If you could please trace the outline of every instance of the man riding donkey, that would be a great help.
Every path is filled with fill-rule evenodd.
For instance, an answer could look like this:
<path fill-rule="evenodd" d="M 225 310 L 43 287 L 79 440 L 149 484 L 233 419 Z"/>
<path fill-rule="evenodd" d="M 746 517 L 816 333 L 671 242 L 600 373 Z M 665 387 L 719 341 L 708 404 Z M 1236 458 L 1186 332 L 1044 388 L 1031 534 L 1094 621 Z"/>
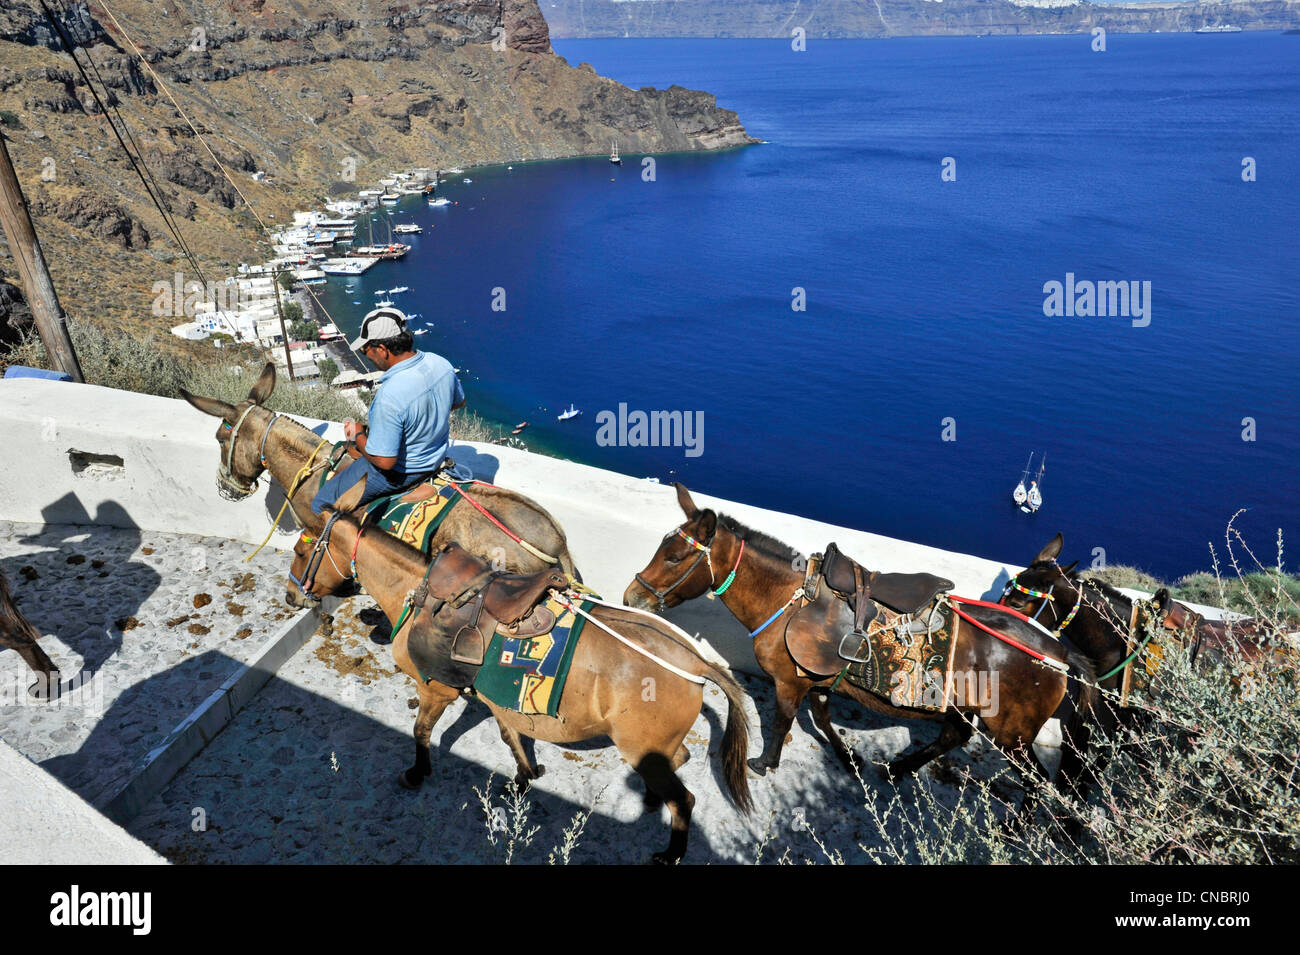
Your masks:
<path fill-rule="evenodd" d="M 379 497 L 404 491 L 432 477 L 441 468 L 449 447 L 449 413 L 465 404 L 463 388 L 449 361 L 433 353 L 416 351 L 402 311 L 386 307 L 369 312 L 363 320 L 359 336 L 351 346 L 383 372 L 369 410 L 369 429 L 350 419 L 344 422 L 345 437 L 352 443 L 346 452 L 355 460 L 323 485 L 310 504 L 313 513 L 320 515 L 325 507 L 334 505 L 343 493 L 364 479 L 367 486 L 358 506 L 363 506 Z"/>

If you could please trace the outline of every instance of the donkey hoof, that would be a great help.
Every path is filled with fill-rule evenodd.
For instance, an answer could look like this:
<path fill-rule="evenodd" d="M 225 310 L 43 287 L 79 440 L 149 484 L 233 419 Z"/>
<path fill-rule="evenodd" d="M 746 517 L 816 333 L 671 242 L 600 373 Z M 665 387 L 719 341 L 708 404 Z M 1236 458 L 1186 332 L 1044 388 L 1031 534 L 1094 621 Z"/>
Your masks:
<path fill-rule="evenodd" d="M 760 758 L 757 757 L 747 760 L 747 764 L 752 772 L 761 777 L 766 775 L 768 768 L 767 764 Z"/>
<path fill-rule="evenodd" d="M 423 776 L 411 770 L 407 770 L 400 773 L 397 778 L 399 785 L 404 789 L 411 791 L 419 790 L 423 782 Z"/>

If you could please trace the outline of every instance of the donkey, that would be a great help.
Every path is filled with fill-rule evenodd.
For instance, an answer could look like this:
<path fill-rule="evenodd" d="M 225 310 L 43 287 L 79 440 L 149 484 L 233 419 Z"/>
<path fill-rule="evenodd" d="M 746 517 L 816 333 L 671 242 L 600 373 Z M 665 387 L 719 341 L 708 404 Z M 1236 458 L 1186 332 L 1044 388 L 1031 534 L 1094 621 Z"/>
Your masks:
<path fill-rule="evenodd" d="M 899 707 L 832 675 L 811 674 L 799 668 L 786 646 L 785 634 L 807 564 L 794 549 L 731 518 L 697 506 L 684 486 L 676 484 L 678 502 L 687 521 L 667 534 L 648 565 L 627 588 L 623 602 L 632 607 L 665 609 L 701 595 L 711 589 L 752 635 L 757 633 L 753 647 L 758 664 L 776 681 L 776 709 L 765 753 L 748 763 L 759 776 L 778 767 L 784 741 L 803 699 L 811 693 L 813 719 L 846 769 L 854 771 L 853 759 L 830 722 L 828 699 L 833 690 L 873 711 L 896 719 L 937 719 L 943 721 L 936 741 L 890 763 L 887 770 L 893 778 L 913 773 L 932 759 L 968 742 L 974 730 L 972 715 L 979 714 L 989 736 L 1011 758 L 1023 757 L 1035 771 L 1032 782 L 1026 775 L 1026 806 L 1038 782 L 1049 776 L 1031 745 L 1043 726 L 1067 700 L 1066 735 L 1078 735 L 1095 698 L 1091 663 L 1068 644 L 1057 643 L 1015 615 L 976 605 L 962 611 L 1059 664 L 1068 660 L 1069 673 L 1051 668 L 974 627 L 961 626 L 954 655 L 953 671 L 997 673 L 1000 694 L 997 713 L 985 716 L 977 702 L 953 703 L 942 713 Z M 1063 746 L 1058 782 L 1068 785 L 1082 760 L 1073 747 Z M 717 587 L 718 575 L 732 569 L 725 586 Z"/>
<path fill-rule="evenodd" d="M 221 456 L 217 485 L 225 497 L 238 500 L 253 495 L 262 472 L 268 469 L 289 495 L 291 507 L 301 527 L 318 531 L 324 521 L 309 508 L 316 491 L 321 471 L 327 466 L 328 449 L 317 435 L 288 417 L 276 414 L 262 407 L 275 388 L 275 364 L 268 363 L 245 401 L 235 406 L 214 398 L 195 396 L 182 389 L 182 396 L 195 408 L 222 421 L 215 433 Z M 561 570 L 580 580 L 562 528 L 544 508 L 522 494 L 495 486 L 476 483 L 463 487 L 467 498 L 478 503 L 517 536 L 547 555 L 554 555 Z M 514 573 L 528 573 L 551 566 L 497 526 L 475 506 L 455 507 L 435 532 L 429 546 L 434 549 L 455 540 L 474 554 L 491 555 L 498 564 Z M 306 606 L 306 599 L 300 594 L 291 594 L 292 606 Z M 305 467 L 310 471 L 303 479 L 299 477 Z"/>
<path fill-rule="evenodd" d="M 0 647 L 15 649 L 30 669 L 42 676 L 28 688 L 28 695 L 37 700 L 51 700 L 58 697 L 61 685 L 61 673 L 37 642 L 41 635 L 16 607 L 4 574 L 0 571 Z"/>
<path fill-rule="evenodd" d="M 570 743 L 607 735 L 646 784 L 648 808 L 666 803 L 672 815 L 669 847 L 652 858 L 655 863 L 674 864 L 684 856 L 695 798 L 675 772 L 690 758 L 683 741 L 702 709 L 704 681 L 714 682 L 728 698 L 728 712 L 720 753 L 731 801 L 744 813 L 750 812 L 751 800 L 745 768 L 748 736 L 744 691 L 723 667 L 708 660 L 669 624 L 651 615 L 598 604 L 590 611 L 595 624 L 583 628 L 556 717 L 519 714 L 484 699 L 517 763 L 516 784 L 522 788 L 544 770 L 533 764 L 522 743 L 521 735 L 557 743 Z M 352 515 L 341 512 L 323 543 L 328 559 L 311 561 L 313 550 L 323 542 L 299 540 L 291 573 L 310 593 L 318 586 L 331 593 L 341 585 L 342 568 L 351 568 L 394 626 L 393 651 L 396 663 L 417 685 L 419 708 L 414 729 L 416 762 L 398 776 L 400 785 L 416 790 L 432 772 L 429 744 L 433 726 L 463 690 L 421 677 L 408 643 L 422 629 L 421 639 L 451 641 L 456 624 L 440 622 L 441 612 L 425 610 L 413 619 L 402 619 L 406 597 L 425 580 L 433 597 L 448 598 L 452 593 L 434 593 L 433 584 L 445 575 L 442 564 L 466 567 L 452 591 L 489 572 L 488 565 L 451 544 L 435 555 L 432 569 L 428 556 L 390 535 L 368 532 Z M 539 590 L 538 577 L 550 576 L 550 583 L 561 588 L 565 578 L 544 570 L 516 582 L 522 591 Z M 361 497 L 362 483 L 339 498 L 338 509 L 345 513 Z M 647 703 L 644 690 L 647 675 L 655 679 L 654 701 Z M 601 631 L 607 625 L 640 651 Z M 496 623 L 514 623 L 489 619 L 482 632 L 489 635 Z M 491 602 L 484 602 L 484 617 L 491 616 Z"/>

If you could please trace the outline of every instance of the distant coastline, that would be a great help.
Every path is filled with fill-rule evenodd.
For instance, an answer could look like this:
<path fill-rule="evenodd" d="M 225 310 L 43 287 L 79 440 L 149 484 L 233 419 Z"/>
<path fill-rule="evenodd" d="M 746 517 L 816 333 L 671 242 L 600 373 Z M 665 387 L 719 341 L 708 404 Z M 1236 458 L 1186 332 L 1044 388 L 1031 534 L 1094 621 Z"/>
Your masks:
<path fill-rule="evenodd" d="M 1300 4 L 1290 0 L 1238 0 L 1234 2 L 1170 2 L 1103 4 L 1063 0 L 884 0 L 880 3 L 827 2 L 802 8 L 780 0 L 748 0 L 744 3 L 717 3 L 706 0 L 541 0 L 540 6 L 555 39 L 636 38 L 793 38 L 800 29 L 805 39 L 946 36 L 1088 34 L 1096 27 L 1115 33 L 1168 33 L 1278 31 L 1300 28 Z"/>

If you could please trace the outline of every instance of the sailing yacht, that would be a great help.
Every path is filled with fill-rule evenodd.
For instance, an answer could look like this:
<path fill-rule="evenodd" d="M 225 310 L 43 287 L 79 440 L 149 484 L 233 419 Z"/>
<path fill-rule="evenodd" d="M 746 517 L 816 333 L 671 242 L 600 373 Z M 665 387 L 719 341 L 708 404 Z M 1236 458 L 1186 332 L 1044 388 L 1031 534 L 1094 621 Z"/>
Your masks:
<path fill-rule="evenodd" d="M 611 153 L 609 158 L 610 164 L 621 165 L 622 161 L 619 155 L 616 141 L 612 141 L 611 146 Z"/>

